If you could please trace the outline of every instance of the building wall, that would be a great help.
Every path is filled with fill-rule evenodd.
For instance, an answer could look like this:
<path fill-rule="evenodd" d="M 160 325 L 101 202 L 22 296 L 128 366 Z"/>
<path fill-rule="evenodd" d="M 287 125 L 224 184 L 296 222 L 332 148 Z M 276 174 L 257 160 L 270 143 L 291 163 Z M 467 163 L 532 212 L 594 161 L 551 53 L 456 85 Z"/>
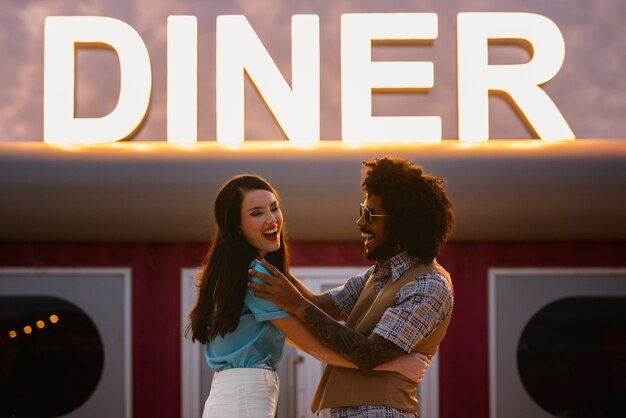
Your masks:
<path fill-rule="evenodd" d="M 125 244 L 101 243 L 86 244 L 64 243 L 0 243 L 0 267 L 128 267 L 132 268 L 133 390 L 133 409 L 135 418 L 156 416 L 167 418 L 178 418 L 180 414 L 180 294 L 179 281 L 181 269 L 198 266 L 202 261 L 207 246 L 200 244 L 151 244 L 147 243 Z M 522 242 L 518 243 L 474 242 L 453 242 L 448 245 L 438 260 L 452 273 L 455 289 L 455 311 L 447 336 L 440 349 L 440 414 L 442 418 L 470 417 L 483 418 L 489 416 L 488 323 L 488 299 L 487 285 L 488 269 L 494 267 L 626 267 L 626 241 L 581 241 L 577 242 Z M 293 266 L 365 266 L 369 263 L 362 256 L 362 245 L 358 243 L 292 243 L 291 248 Z"/>
<path fill-rule="evenodd" d="M 480 418 L 489 417 L 488 316 L 488 268 L 536 267 L 626 267 L 626 242 L 587 242 L 464 243 L 451 243 L 439 259 L 452 275 L 455 288 L 455 310 L 447 336 L 441 347 L 440 380 L 440 410 L 442 418 L 471 417 Z"/>

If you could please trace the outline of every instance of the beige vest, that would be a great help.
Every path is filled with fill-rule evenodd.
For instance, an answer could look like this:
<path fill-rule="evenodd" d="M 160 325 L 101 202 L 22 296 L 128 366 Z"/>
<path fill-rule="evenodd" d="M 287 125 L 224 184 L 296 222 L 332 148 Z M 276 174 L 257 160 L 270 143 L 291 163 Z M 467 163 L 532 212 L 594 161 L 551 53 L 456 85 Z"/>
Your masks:
<path fill-rule="evenodd" d="M 376 372 L 366 373 L 356 369 L 351 369 L 327 365 L 311 403 L 311 411 L 316 412 L 326 408 L 332 408 L 367 405 L 382 405 L 408 412 L 417 412 L 418 401 L 414 394 L 417 388 L 416 384 L 399 373 L 391 372 Z M 402 286 L 418 276 L 431 272 L 435 272 L 446 278 L 451 285 L 449 274 L 436 261 L 431 264 L 414 266 L 405 272 L 394 282 L 388 281 L 378 295 L 374 296 L 374 281 L 371 275 L 346 322 L 346 326 L 366 336 L 370 335 L 386 310 L 394 304 L 396 294 Z M 430 358 L 434 355 L 447 329 L 451 314 L 448 314 L 428 336 L 416 344 L 412 351 L 427 354 Z"/>

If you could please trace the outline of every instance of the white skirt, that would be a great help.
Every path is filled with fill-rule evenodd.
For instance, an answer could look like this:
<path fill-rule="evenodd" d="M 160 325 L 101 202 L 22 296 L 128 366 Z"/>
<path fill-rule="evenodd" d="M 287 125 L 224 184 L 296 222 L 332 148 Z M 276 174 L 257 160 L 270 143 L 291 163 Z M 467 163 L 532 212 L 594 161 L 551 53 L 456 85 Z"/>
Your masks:
<path fill-rule="evenodd" d="M 277 372 L 258 368 L 235 368 L 218 372 L 214 374 L 208 399 L 205 404 L 202 418 L 274 418 L 277 406 L 279 391 L 279 384 Z"/>

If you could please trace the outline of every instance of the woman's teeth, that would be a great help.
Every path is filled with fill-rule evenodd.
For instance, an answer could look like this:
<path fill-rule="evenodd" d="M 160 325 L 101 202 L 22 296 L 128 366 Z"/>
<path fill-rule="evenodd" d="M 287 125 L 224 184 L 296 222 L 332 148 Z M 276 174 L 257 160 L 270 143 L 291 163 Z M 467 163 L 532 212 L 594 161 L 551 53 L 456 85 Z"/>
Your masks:
<path fill-rule="evenodd" d="M 262 232 L 263 235 L 267 237 L 275 237 L 278 233 L 278 229 L 276 226 L 275 228 L 269 229 Z"/>

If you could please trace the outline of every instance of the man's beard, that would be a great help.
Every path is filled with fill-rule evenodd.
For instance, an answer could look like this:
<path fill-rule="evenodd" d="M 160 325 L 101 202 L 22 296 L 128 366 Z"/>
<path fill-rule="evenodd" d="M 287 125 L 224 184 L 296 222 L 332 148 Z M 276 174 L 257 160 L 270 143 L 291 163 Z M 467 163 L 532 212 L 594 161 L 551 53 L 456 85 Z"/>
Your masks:
<path fill-rule="evenodd" d="M 368 252 L 366 250 L 365 256 L 367 260 L 378 261 L 385 261 L 393 256 L 396 248 L 395 246 L 391 245 L 386 238 L 381 245 L 377 245 L 372 251 Z"/>

